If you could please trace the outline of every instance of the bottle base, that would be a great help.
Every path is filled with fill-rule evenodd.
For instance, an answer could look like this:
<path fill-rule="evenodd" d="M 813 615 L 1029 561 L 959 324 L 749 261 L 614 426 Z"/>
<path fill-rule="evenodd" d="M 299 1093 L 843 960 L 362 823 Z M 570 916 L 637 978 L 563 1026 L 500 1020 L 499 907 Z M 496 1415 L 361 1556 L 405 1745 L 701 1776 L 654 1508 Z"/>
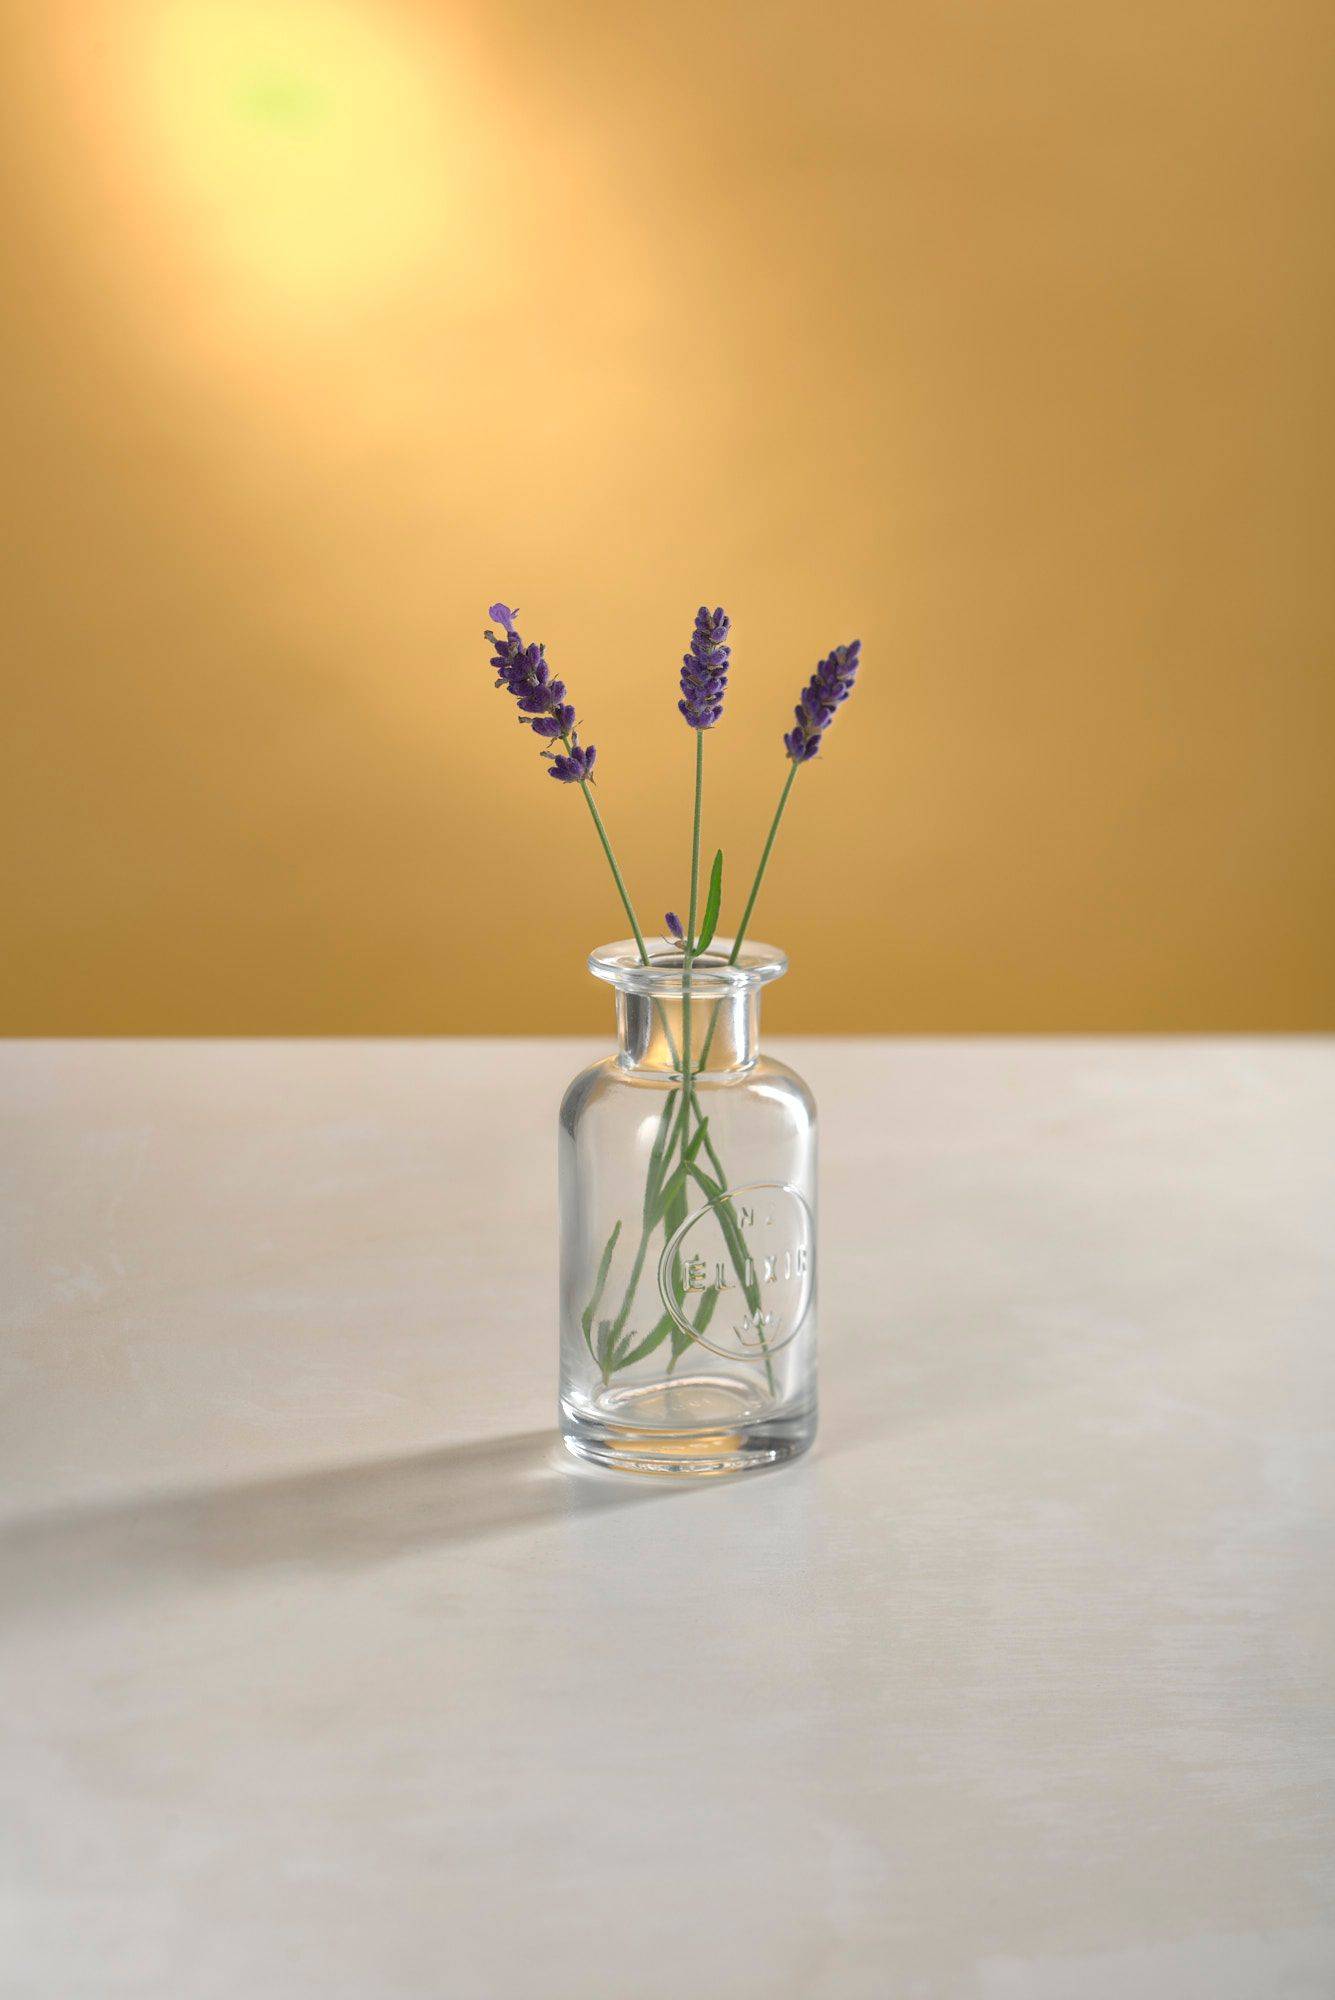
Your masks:
<path fill-rule="evenodd" d="M 592 1408 L 580 1408 L 562 1399 L 561 1425 L 565 1446 L 579 1459 L 617 1470 L 692 1478 L 714 1477 L 774 1465 L 805 1452 L 814 1440 L 817 1419 L 814 1408 L 765 1412 L 763 1399 L 738 1382 L 709 1376 L 689 1376 L 647 1385 L 604 1391 Z"/>

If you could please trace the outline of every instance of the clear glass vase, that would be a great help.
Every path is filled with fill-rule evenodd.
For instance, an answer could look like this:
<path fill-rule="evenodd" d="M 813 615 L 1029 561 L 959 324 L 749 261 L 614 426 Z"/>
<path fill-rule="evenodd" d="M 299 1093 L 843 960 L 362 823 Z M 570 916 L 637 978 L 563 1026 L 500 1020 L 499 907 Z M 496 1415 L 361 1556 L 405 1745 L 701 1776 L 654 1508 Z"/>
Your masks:
<path fill-rule="evenodd" d="M 616 988 L 618 1051 L 574 1078 L 560 1112 L 561 1304 L 561 1424 L 567 1446 L 580 1457 L 631 1470 L 705 1476 L 773 1463 L 807 1449 L 816 1428 L 816 1125 L 814 1100 L 796 1072 L 758 1051 L 760 989 L 787 969 L 784 953 L 748 942 L 731 965 L 731 941 L 722 940 L 694 963 L 687 988 L 679 951 L 663 951 L 646 966 L 630 941 L 601 948 L 590 957 L 591 972 Z"/>

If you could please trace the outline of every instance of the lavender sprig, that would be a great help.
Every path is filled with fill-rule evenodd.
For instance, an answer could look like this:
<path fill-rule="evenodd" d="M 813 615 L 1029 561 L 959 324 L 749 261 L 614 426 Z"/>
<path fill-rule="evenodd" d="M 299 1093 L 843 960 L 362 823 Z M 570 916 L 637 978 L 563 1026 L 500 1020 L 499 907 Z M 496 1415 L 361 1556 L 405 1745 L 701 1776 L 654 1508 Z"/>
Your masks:
<path fill-rule="evenodd" d="M 720 720 L 727 683 L 731 649 L 727 642 L 731 623 L 721 606 L 712 612 L 702 605 L 697 613 L 689 652 L 684 656 L 681 677 L 682 698 L 677 704 L 688 725 L 700 731 L 710 728 Z"/>
<path fill-rule="evenodd" d="M 860 662 L 860 639 L 838 647 L 818 664 L 795 709 L 796 727 L 783 737 L 787 754 L 795 763 L 809 761 L 818 754 L 822 736 L 834 720 L 838 708 L 851 695 Z"/>

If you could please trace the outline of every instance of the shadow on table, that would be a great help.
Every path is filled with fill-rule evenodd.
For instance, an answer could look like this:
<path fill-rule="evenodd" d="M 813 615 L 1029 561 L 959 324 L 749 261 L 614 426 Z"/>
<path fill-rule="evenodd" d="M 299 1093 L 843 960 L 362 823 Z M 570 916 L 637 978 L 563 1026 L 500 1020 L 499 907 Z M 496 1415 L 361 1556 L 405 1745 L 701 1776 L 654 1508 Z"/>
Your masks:
<path fill-rule="evenodd" d="M 444 1549 L 498 1533 L 645 1503 L 681 1489 L 573 1466 L 550 1430 L 516 1434 L 353 1465 L 71 1508 L 18 1522 L 0 1531 L 0 1595 L 10 1608 L 51 1606 L 108 1587 L 199 1580 L 271 1566 L 294 1565 L 336 1570 L 365 1567 L 413 1552 Z"/>

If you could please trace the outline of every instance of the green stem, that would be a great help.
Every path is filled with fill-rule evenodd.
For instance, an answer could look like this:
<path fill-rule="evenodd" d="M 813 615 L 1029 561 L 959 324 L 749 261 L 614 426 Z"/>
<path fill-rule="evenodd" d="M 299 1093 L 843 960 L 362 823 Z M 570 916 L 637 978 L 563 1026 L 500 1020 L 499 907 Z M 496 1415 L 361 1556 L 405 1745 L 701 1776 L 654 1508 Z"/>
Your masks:
<path fill-rule="evenodd" d="M 646 966 L 649 962 L 649 954 L 625 883 L 615 857 L 605 826 L 593 797 L 587 780 L 581 780 L 580 787 L 583 794 L 633 933 L 641 960 Z M 569 752 L 569 739 L 563 739 Z"/>
<path fill-rule="evenodd" d="M 615 857 L 605 826 L 591 792 L 588 780 L 580 780 L 580 786 L 630 925 L 642 964 L 648 965 L 650 961 L 645 941 L 624 880 Z M 674 1060 L 676 1056 L 675 1045 L 668 1022 L 660 1003 L 655 1002 L 655 1009 Z M 571 748 L 570 737 L 563 735 L 561 739 L 569 755 Z"/>
<path fill-rule="evenodd" d="M 754 880 L 736 933 L 729 963 L 736 963 L 765 874 L 780 824 L 799 767 L 797 760 L 790 760 L 790 766 L 762 852 Z"/>
<path fill-rule="evenodd" d="M 683 1155 L 689 1128 L 689 1109 L 694 1097 L 692 1081 L 692 1008 L 691 979 L 698 914 L 698 884 L 703 784 L 703 730 L 695 730 L 696 757 L 687 933 L 683 950 L 682 981 L 682 1064 L 683 1096 L 679 1129 Z"/>

